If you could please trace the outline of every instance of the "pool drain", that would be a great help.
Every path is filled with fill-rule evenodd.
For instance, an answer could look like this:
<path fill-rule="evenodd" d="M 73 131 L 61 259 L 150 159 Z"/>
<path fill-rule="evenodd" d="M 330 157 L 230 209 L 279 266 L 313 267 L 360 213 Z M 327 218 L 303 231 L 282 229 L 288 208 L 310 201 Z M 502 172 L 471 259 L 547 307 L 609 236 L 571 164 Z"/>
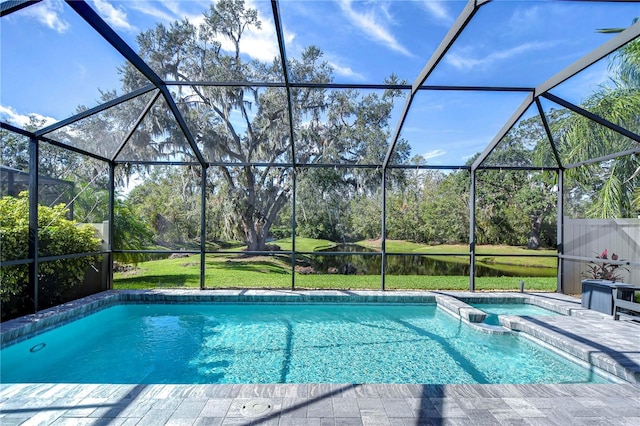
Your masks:
<path fill-rule="evenodd" d="M 263 399 L 255 399 L 246 402 L 242 406 L 240 412 L 243 416 L 248 417 L 256 417 L 261 416 L 267 414 L 272 411 L 272 404 L 269 400 Z"/>

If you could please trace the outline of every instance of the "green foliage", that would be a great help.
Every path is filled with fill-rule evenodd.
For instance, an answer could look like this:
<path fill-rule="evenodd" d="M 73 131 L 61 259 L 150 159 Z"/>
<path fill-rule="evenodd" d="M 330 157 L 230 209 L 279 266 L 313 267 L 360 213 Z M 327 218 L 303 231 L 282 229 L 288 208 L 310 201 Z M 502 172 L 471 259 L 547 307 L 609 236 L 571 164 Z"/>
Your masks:
<path fill-rule="evenodd" d="M 7 196 L 0 198 L 0 259 L 3 261 L 28 259 L 29 222 L 28 201 L 25 192 L 19 198 Z M 2 320 L 29 312 L 27 292 L 27 286 L 29 279 L 28 265 L 18 265 L 4 266 L 0 268 L 0 301 Z M 33 309 L 33 301 L 30 308 Z"/>
<path fill-rule="evenodd" d="M 640 186 L 636 188 L 634 192 L 634 197 L 632 202 L 635 207 L 636 212 L 637 211 L 639 218 L 640 216 Z"/>
<path fill-rule="evenodd" d="M 425 242 L 430 240 L 432 236 L 428 232 L 424 214 L 433 200 L 439 184 L 436 172 L 421 170 L 402 170 L 402 177 L 396 180 L 395 185 L 388 185 L 387 194 L 387 213 L 386 217 L 387 237 L 393 239 L 399 239 L 417 242 Z M 422 159 L 413 159 L 418 163 Z"/>
<path fill-rule="evenodd" d="M 422 213 L 425 226 L 425 242 L 437 244 L 469 243 L 469 190 L 470 180 L 469 173 L 465 171 L 458 171 L 436 180 L 437 186 L 433 191 L 433 195 L 426 196 L 423 201 Z"/>
<path fill-rule="evenodd" d="M 116 199 L 114 207 L 114 247 L 120 250 L 142 250 L 148 248 L 153 242 L 153 230 L 142 217 L 137 214 L 133 205 L 128 201 Z M 137 263 L 148 259 L 145 254 L 129 253 L 119 253 L 115 255 L 115 260 L 127 263 Z"/>
<path fill-rule="evenodd" d="M 344 169 L 324 168 L 309 168 L 298 173 L 297 187 L 298 191 L 297 204 L 297 225 L 296 232 L 298 236 L 336 241 L 342 241 L 353 237 L 350 225 L 350 198 L 357 196 L 353 187 L 346 183 L 347 179 L 358 180 L 355 176 L 347 174 Z"/>
<path fill-rule="evenodd" d="M 75 222 L 65 219 L 68 212 L 62 204 L 54 207 L 38 206 L 38 256 L 55 256 L 76 253 L 94 252 L 99 250 L 99 241 L 95 236 L 95 229 L 90 226 L 79 226 Z M 65 292 L 81 284 L 87 268 L 97 260 L 94 255 L 75 258 L 42 262 L 38 264 L 39 306 L 46 307 L 61 302 Z M 21 193 L 19 197 L 1 197 L 0 202 L 0 241 L 2 245 L 1 259 L 2 261 L 28 259 L 29 224 L 28 193 Z M 27 295 L 28 271 L 27 265 L 17 265 L 0 268 L 0 280 L 2 284 L 0 291 L 0 299 L 4 318 L 28 308 L 29 303 L 33 303 Z"/>
<path fill-rule="evenodd" d="M 619 157 L 615 159 L 587 165 L 569 171 L 566 175 L 568 185 L 579 187 L 584 194 L 581 199 L 590 200 L 584 216 L 595 218 L 610 218 L 633 217 L 638 213 L 635 198 L 635 192 L 640 185 L 640 156 L 633 154 Z M 591 112 L 636 134 L 640 133 L 640 81 L 638 64 L 640 64 L 640 40 L 634 40 L 620 49 L 612 56 L 609 66 L 611 74 L 610 80 L 602 85 L 583 101 L 581 106 Z M 565 112 L 553 125 L 560 155 L 568 164 L 637 148 L 637 142 L 623 136 L 581 115 Z"/>
<path fill-rule="evenodd" d="M 85 184 L 80 183 L 77 185 L 80 193 L 73 195 L 73 211 L 74 215 L 73 219 L 83 223 L 100 223 L 109 219 L 108 203 L 109 193 L 107 189 L 97 189 Z"/>
<path fill-rule="evenodd" d="M 518 246 L 523 245 L 535 250 L 541 246 L 552 247 L 555 243 L 555 233 L 554 228 L 556 217 L 554 213 L 556 208 L 557 198 L 557 193 L 554 189 L 554 178 L 551 174 L 542 172 L 511 170 L 489 170 L 477 172 L 476 209 L 476 219 L 477 225 L 476 236 L 478 244 L 504 244 Z"/>
<path fill-rule="evenodd" d="M 476 236 L 478 244 L 500 244 L 528 246 L 529 248 L 550 247 L 555 244 L 555 211 L 558 192 L 554 190 L 555 175 L 548 173 L 507 170 L 479 170 L 476 175 Z M 399 184 L 387 190 L 387 238 L 432 244 L 468 243 L 469 239 L 469 195 L 470 177 L 468 171 L 457 171 L 446 174 L 438 171 L 422 170 L 405 170 Z M 516 126 L 514 134 L 522 137 L 507 139 L 492 155 L 492 162 L 500 164 L 531 165 L 535 162 L 534 150 L 525 148 L 536 144 L 537 122 L 525 121 Z M 421 160 L 417 157 L 413 161 L 419 164 Z"/>
<path fill-rule="evenodd" d="M 381 234 L 382 197 L 381 189 L 369 195 L 361 194 L 356 196 L 351 200 L 349 209 L 350 213 L 350 217 L 349 221 L 352 232 L 351 238 L 356 239 L 364 238 L 369 239 L 379 239 Z"/>
<path fill-rule="evenodd" d="M 640 84 L 640 39 L 636 39 L 630 42 L 625 45 L 615 53 L 609 67 L 610 70 L 617 78 L 623 84 L 630 87 L 638 87 Z M 634 24 L 639 21 L 637 16 L 633 21 Z"/>
<path fill-rule="evenodd" d="M 136 249 L 148 247 L 152 238 L 156 244 L 167 246 L 180 246 L 200 239 L 200 185 L 194 170 L 174 167 L 165 169 L 153 169 L 143 183 L 132 190 L 129 195 L 126 203 L 118 202 L 114 211 L 123 210 L 116 219 L 116 235 L 115 248 L 119 249 Z M 127 236 L 138 231 L 142 231 L 138 238 L 129 241 Z M 151 237 L 147 229 L 147 222 L 155 234 Z M 118 236 L 121 229 L 125 233 L 122 237 Z M 145 218 L 145 224 L 142 220 L 133 218 Z M 125 248 L 125 244 L 132 248 Z"/>
<path fill-rule="evenodd" d="M 4 129 L 0 129 L 0 164 L 7 167 L 25 171 L 29 170 L 29 151 L 28 147 L 29 141 L 27 137 L 14 133 Z"/>

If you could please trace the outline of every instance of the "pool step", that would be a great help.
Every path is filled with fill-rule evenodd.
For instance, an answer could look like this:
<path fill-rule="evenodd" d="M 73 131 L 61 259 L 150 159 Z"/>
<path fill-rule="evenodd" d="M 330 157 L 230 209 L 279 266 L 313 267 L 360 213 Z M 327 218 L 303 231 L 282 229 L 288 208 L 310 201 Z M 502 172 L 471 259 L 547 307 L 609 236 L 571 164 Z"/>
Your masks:
<path fill-rule="evenodd" d="M 436 298 L 437 306 L 441 309 L 453 316 L 459 318 L 469 326 L 478 331 L 489 334 L 511 334 L 512 331 L 502 326 L 486 324 L 482 321 L 486 320 L 487 315 L 484 311 L 477 309 L 458 299 L 451 296 L 443 295 L 437 295 Z"/>
<path fill-rule="evenodd" d="M 482 323 L 486 318 L 487 314 L 483 311 L 473 307 L 458 299 L 450 296 L 442 295 L 436 295 L 436 302 L 438 306 L 446 309 L 466 320 L 472 323 Z"/>

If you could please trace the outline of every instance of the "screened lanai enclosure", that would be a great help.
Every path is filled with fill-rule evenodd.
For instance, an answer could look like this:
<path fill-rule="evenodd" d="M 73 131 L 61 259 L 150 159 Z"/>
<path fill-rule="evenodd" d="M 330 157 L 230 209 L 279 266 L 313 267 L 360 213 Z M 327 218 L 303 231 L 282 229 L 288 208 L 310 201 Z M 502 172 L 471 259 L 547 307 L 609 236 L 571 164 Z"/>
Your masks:
<path fill-rule="evenodd" d="M 108 289 L 195 288 L 498 290 L 552 291 L 579 295 L 584 277 L 640 283 L 640 2 L 517 1 L 175 1 L 44 1 L 2 1 L 0 115 L 2 144 L 0 226 L 2 320 Z"/>

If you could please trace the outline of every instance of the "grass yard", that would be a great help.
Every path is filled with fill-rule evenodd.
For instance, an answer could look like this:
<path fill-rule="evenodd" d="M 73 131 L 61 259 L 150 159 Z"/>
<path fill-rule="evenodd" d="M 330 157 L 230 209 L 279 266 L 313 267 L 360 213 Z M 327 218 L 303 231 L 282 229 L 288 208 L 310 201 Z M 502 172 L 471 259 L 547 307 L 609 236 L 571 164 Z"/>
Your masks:
<path fill-rule="evenodd" d="M 286 255 L 245 256 L 240 254 L 207 254 L 205 266 L 205 287 L 210 288 L 291 288 L 292 284 L 291 263 L 290 256 Z M 114 274 L 114 288 L 119 289 L 184 288 L 200 288 L 200 255 L 193 255 L 188 257 L 141 262 L 133 270 Z M 296 288 L 305 289 L 381 289 L 381 275 L 303 274 L 295 273 Z M 385 287 L 389 289 L 452 290 L 469 290 L 469 276 L 386 275 Z M 518 290 L 521 278 L 525 281 L 526 289 L 532 291 L 556 291 L 556 277 L 477 277 L 476 282 L 476 290 Z M 301 238 L 296 240 L 296 251 L 314 251 L 335 246 L 331 241 Z M 461 246 L 438 246 L 433 249 L 433 254 L 451 253 L 457 249 L 462 254 Z M 291 249 L 291 240 L 280 240 L 275 242 L 284 251 Z M 517 258 L 521 261 L 534 260 L 548 260 L 545 258 Z M 469 257 L 465 256 L 458 261 L 462 262 Z M 495 257 L 497 261 L 509 258 Z M 540 262 L 540 266 L 548 264 Z"/>
<path fill-rule="evenodd" d="M 469 291 L 469 276 L 432 276 L 400 275 L 392 276 L 386 275 L 385 280 L 385 288 L 391 290 L 450 290 Z M 342 275 L 297 275 L 296 280 L 296 288 L 323 289 L 370 289 L 379 290 L 381 286 L 381 277 L 377 275 L 362 275 L 358 276 Z M 522 278 L 525 283 L 525 288 L 530 291 L 556 291 L 556 278 L 542 277 L 527 277 L 521 278 L 517 277 L 476 277 L 476 290 L 489 291 L 512 291 L 519 290 L 519 282 Z"/>
<path fill-rule="evenodd" d="M 295 244 L 296 242 L 296 251 L 301 252 L 310 252 L 323 250 L 332 248 L 338 245 L 332 241 L 326 240 L 309 238 L 301 237 L 296 237 Z M 283 251 L 288 251 L 292 250 L 292 238 L 287 238 L 274 241 Z"/>

